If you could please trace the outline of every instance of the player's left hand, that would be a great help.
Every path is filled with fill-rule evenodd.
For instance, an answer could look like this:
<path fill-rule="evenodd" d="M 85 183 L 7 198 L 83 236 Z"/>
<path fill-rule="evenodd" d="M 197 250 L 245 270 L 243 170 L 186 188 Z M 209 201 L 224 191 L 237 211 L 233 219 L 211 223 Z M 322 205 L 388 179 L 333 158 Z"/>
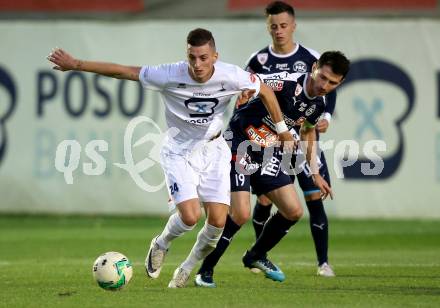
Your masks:
<path fill-rule="evenodd" d="M 282 148 L 284 153 L 292 153 L 296 150 L 297 146 L 297 140 L 295 140 L 289 130 L 278 134 L 278 138 L 281 143 Z"/>
<path fill-rule="evenodd" d="M 319 133 L 325 133 L 327 130 L 329 126 L 329 123 L 327 119 L 322 119 L 320 120 L 319 120 L 316 127 Z"/>
<path fill-rule="evenodd" d="M 253 89 L 249 89 L 241 92 L 237 99 L 236 104 L 235 102 L 235 107 L 238 108 L 242 105 L 246 103 L 252 98 L 255 93 L 255 90 Z"/>
<path fill-rule="evenodd" d="M 315 186 L 319 188 L 321 192 L 321 199 L 324 200 L 330 195 L 330 197 L 333 201 L 333 193 L 331 188 L 328 183 L 324 180 L 320 174 L 313 174 L 312 176 Z"/>

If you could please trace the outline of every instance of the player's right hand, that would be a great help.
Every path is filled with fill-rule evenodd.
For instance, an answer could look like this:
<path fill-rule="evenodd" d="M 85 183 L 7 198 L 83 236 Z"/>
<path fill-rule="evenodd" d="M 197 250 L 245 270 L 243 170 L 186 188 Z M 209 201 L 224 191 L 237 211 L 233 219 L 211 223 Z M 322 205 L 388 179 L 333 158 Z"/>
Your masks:
<path fill-rule="evenodd" d="M 333 194 L 332 190 L 330 186 L 324 178 L 318 173 L 319 174 L 312 174 L 312 179 L 315 185 L 315 186 L 319 188 L 321 192 L 321 199 L 324 200 L 329 196 L 333 201 Z"/>
<path fill-rule="evenodd" d="M 78 68 L 79 61 L 74 58 L 68 53 L 60 48 L 56 48 L 52 49 L 52 51 L 47 57 L 48 60 L 54 64 L 53 69 L 62 71 L 66 71 L 73 70 Z"/>
<path fill-rule="evenodd" d="M 283 151 L 288 153 L 292 153 L 296 150 L 297 146 L 297 142 L 289 131 L 286 131 L 278 134 L 279 140 L 283 149 Z"/>

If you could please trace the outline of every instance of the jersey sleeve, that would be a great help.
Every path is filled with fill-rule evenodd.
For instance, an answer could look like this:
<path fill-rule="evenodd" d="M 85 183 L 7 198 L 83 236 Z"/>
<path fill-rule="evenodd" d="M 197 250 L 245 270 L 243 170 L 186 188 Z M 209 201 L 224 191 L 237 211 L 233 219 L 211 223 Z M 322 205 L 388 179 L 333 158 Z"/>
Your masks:
<path fill-rule="evenodd" d="M 316 108 L 312 114 L 305 119 L 305 123 L 304 123 L 306 127 L 312 127 L 316 125 L 319 120 L 321 116 L 324 112 L 324 105 L 321 101 L 321 104 L 316 104 L 317 107 Z"/>
<path fill-rule="evenodd" d="M 313 49 L 303 46 L 315 59 L 313 60 L 316 61 L 320 58 L 320 55 L 321 57 L 320 53 Z"/>
<path fill-rule="evenodd" d="M 153 66 L 143 66 L 139 74 L 139 79 L 143 87 L 146 88 L 156 90 L 162 90 L 165 86 L 168 80 L 170 69 L 170 65 L 164 64 L 163 65 Z"/>
<path fill-rule="evenodd" d="M 259 94 L 260 88 L 260 79 L 254 74 L 248 72 L 238 67 L 237 66 L 236 75 L 237 75 L 238 87 L 239 90 L 244 90 L 248 89 L 251 90 L 255 90 L 255 92 L 254 97 L 255 97 Z"/>
<path fill-rule="evenodd" d="M 251 73 L 259 73 L 261 70 L 259 66 L 259 64 L 256 58 L 256 54 L 258 53 L 255 53 L 251 55 L 247 62 L 245 66 L 245 70 Z"/>
<path fill-rule="evenodd" d="M 337 96 L 336 91 L 333 91 L 329 93 L 325 96 L 326 101 L 325 112 L 325 113 L 329 113 L 331 117 L 332 116 L 334 112 L 336 103 L 336 98 Z"/>

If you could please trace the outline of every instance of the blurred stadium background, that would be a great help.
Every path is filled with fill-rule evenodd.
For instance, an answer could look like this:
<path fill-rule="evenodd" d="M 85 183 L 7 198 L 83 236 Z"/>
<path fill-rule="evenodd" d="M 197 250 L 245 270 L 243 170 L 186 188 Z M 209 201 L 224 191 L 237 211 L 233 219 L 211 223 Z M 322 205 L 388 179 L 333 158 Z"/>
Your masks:
<path fill-rule="evenodd" d="M 232 0 L 225 1 L 97 0 L 57 1 L 1 0 L 0 5 L 0 197 L 0 213 L 167 214 L 165 189 L 148 193 L 141 189 L 130 174 L 113 164 L 128 162 L 124 153 L 124 132 L 131 118 L 140 115 L 148 116 L 164 129 L 163 106 L 157 94 L 152 92 L 143 92 L 138 84 L 76 72 L 64 73 L 53 71 L 45 58 L 53 47 L 63 47 L 78 58 L 102 60 L 134 65 L 172 62 L 185 58 L 185 39 L 187 32 L 196 27 L 207 27 L 215 35 L 221 60 L 243 66 L 250 54 L 269 43 L 269 36 L 266 31 L 263 10 L 268 1 Z M 315 1 L 291 1 L 297 10 L 297 41 L 320 52 L 333 49 L 343 50 L 353 62 L 353 67 L 343 87 L 339 90 L 336 112 L 328 133 L 323 135 L 336 198 L 328 203 L 328 212 L 331 217 L 420 218 L 440 218 L 437 194 L 440 181 L 440 10 L 438 0 Z M 63 175 L 55 167 L 56 147 L 65 139 L 76 139 L 81 147 L 80 160 L 73 174 L 73 184 L 67 185 Z M 151 142 L 135 148 L 128 142 L 125 148 L 132 148 L 135 164 L 149 155 L 151 163 L 139 173 L 138 184 L 161 187 L 163 177 L 154 155 L 150 154 Z M 86 144 L 95 139 L 105 140 L 109 150 L 100 152 L 106 170 L 95 170 L 95 176 L 84 175 L 84 164 L 96 169 L 96 164 L 85 152 Z M 140 124 L 135 130 L 135 137 L 151 130 Z M 348 151 L 347 140 L 354 140 L 359 144 Z M 373 147 L 370 140 L 382 140 L 384 145 Z M 371 175 L 363 175 L 369 169 Z"/>
<path fill-rule="evenodd" d="M 160 167 L 155 159 L 153 142 L 161 133 L 145 121 L 134 128 L 133 138 L 124 137 L 130 120 L 139 115 L 147 116 L 164 129 L 163 106 L 157 93 L 142 91 L 138 84 L 77 72 L 60 73 L 52 70 L 46 57 L 54 46 L 64 48 L 78 58 L 108 61 L 133 65 L 166 63 L 184 59 L 186 34 L 193 28 L 204 27 L 212 31 L 216 39 L 221 60 L 243 66 L 250 54 L 270 43 L 263 14 L 267 0 L 172 1 L 168 0 L 13 0 L 0 0 L 0 220 L 3 224 L 0 240 L 0 268 L 29 253 L 27 247 L 46 261 L 54 253 L 67 259 L 71 251 L 82 248 L 90 254 L 81 264 L 86 276 L 93 259 L 113 242 L 122 243 L 134 235 L 127 249 L 141 268 L 144 249 L 143 244 L 154 234 L 142 229 L 142 222 L 137 220 L 136 229 L 119 234 L 110 224 L 129 227 L 129 220 L 91 221 L 78 222 L 46 219 L 41 215 L 146 216 L 167 216 L 167 196 Z M 435 295 L 438 303 L 440 293 L 438 253 L 440 230 L 436 222 L 440 217 L 439 195 L 440 189 L 440 0 L 289 0 L 297 10 L 296 41 L 320 52 L 337 49 L 343 51 L 352 61 L 352 69 L 345 83 L 338 91 L 337 107 L 329 131 L 320 138 L 326 142 L 326 154 L 336 198 L 326 202 L 327 214 L 337 223 L 330 255 L 335 255 L 338 247 L 340 260 L 352 265 L 349 253 L 354 245 L 365 258 L 355 260 L 363 264 L 374 263 L 370 278 L 379 277 L 383 272 L 378 265 L 381 252 L 385 255 L 384 264 L 414 260 L 411 270 L 399 276 L 404 286 L 392 289 L 391 293 L 409 292 L 413 295 Z M 80 147 L 64 153 L 75 166 L 70 185 L 55 165 L 56 148 L 63 140 L 77 140 Z M 85 146 L 94 140 L 103 140 L 109 147 L 100 149 L 101 158 L 90 154 Z M 144 159 L 144 168 L 133 175 L 114 164 L 137 164 Z M 426 280 L 420 289 L 408 287 L 404 282 L 425 275 Z M 367 220 L 357 227 L 353 219 L 388 219 L 381 227 Z M 134 148 L 134 143 L 147 133 L 151 133 L 151 141 Z M 73 281 L 74 270 L 60 262 L 54 267 L 61 272 L 69 270 Z M 313 249 L 309 238 L 307 246 L 309 265 L 313 263 Z M 88 236 L 93 236 L 94 251 L 86 245 Z M 66 252 L 51 247 L 56 244 L 72 249 Z M 9 279 L 2 269 L 1 281 L 5 283 Z M 379 147 L 372 146 L 371 140 L 383 141 Z M 154 193 L 143 190 L 147 185 L 155 187 Z M 18 267 L 13 274 L 26 279 Z M 319 288 L 315 281 L 303 288 Z M 414 225 L 409 220 L 432 221 Z M 253 238 L 249 230 L 246 236 L 248 244 Z M 388 279 L 397 281 L 391 272 L 387 272 Z M 412 243 L 400 252 L 407 239 Z M 418 266 L 424 267 L 423 275 L 416 271 Z M 300 236 L 308 234 L 303 224 Z M 368 236 L 383 227 L 373 239 Z M 62 233 L 72 229 L 64 241 Z M 53 236 L 59 242 L 45 242 Z M 70 248 L 69 239 L 78 241 Z M 160 223 L 156 222 L 154 232 L 158 232 Z M 235 259 L 243 252 L 233 251 Z M 84 174 L 93 169 L 97 175 Z M 23 257 L 24 262 L 31 262 L 32 258 Z M 55 275 L 53 285 L 60 284 Z M 412 257 L 409 250 L 420 255 Z M 395 253 L 386 255 L 387 248 Z"/>

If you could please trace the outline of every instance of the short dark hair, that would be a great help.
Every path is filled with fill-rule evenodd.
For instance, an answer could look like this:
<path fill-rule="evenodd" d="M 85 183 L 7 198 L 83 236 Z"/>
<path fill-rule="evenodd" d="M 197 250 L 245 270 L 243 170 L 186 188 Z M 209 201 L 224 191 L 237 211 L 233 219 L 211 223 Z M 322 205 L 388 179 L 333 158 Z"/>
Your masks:
<path fill-rule="evenodd" d="M 266 16 L 272 15 L 276 15 L 285 12 L 292 16 L 293 17 L 295 17 L 295 12 L 294 8 L 290 5 L 282 1 L 274 1 L 267 5 L 267 6 L 265 10 Z"/>
<path fill-rule="evenodd" d="M 349 70 L 350 66 L 350 61 L 342 52 L 338 51 L 325 51 L 320 57 L 317 63 L 318 67 L 322 67 L 326 65 L 330 66 L 334 74 L 341 75 L 344 79 L 347 74 Z"/>
<path fill-rule="evenodd" d="M 199 28 L 197 28 L 191 31 L 190 31 L 187 37 L 187 44 L 197 47 L 202 46 L 208 43 L 209 45 L 215 49 L 215 41 L 213 36 L 211 32 L 205 29 Z"/>

